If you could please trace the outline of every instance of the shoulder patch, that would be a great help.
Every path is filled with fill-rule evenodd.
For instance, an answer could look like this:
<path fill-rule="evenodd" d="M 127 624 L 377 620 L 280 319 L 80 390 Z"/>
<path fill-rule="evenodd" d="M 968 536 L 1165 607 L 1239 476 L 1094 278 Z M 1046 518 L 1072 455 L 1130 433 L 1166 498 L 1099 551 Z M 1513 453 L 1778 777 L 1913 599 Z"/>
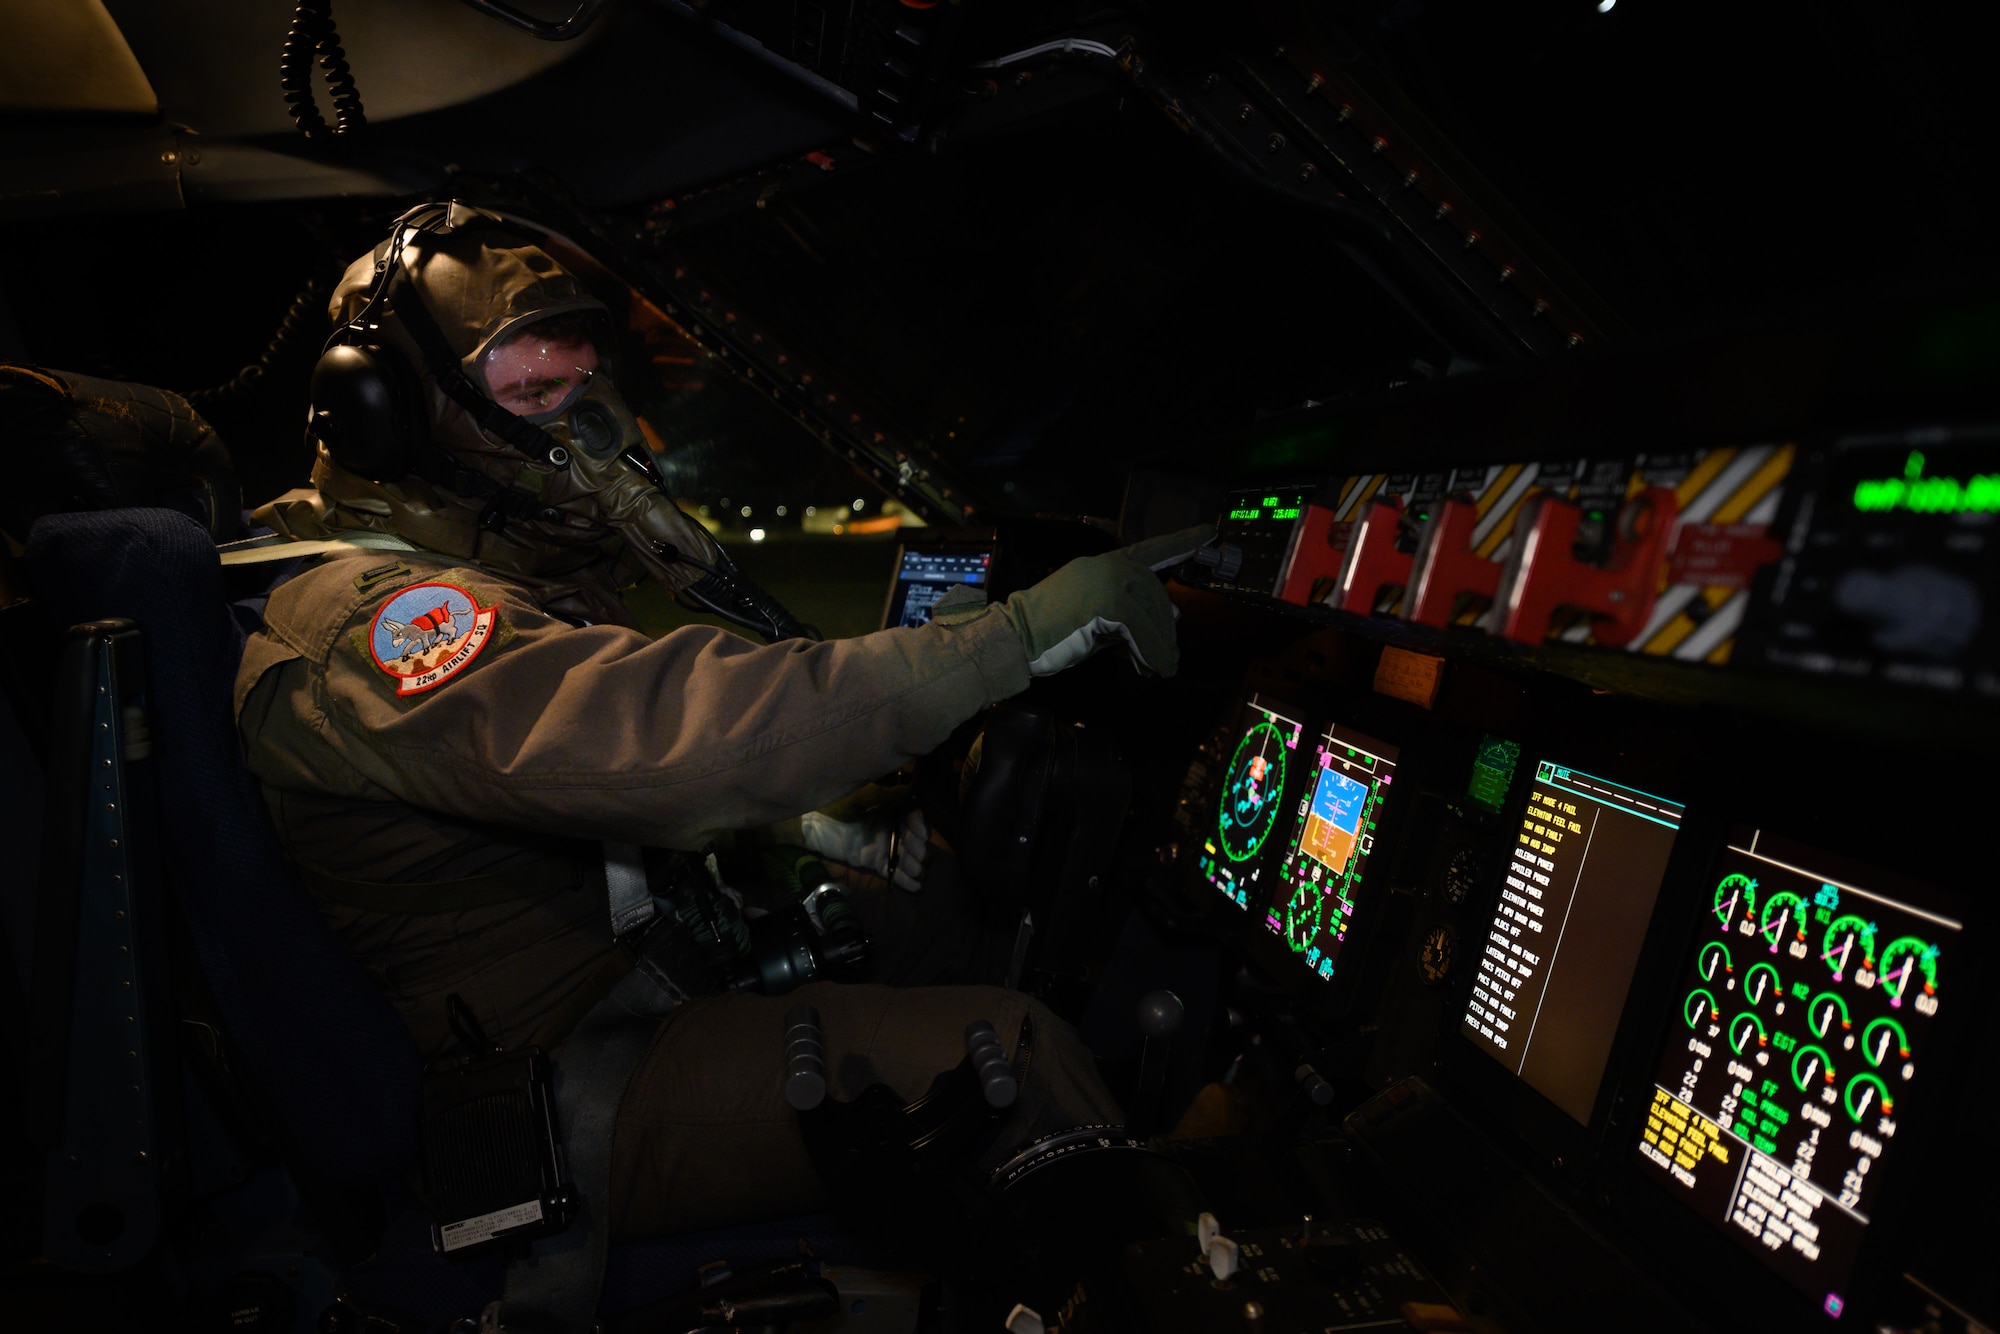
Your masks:
<path fill-rule="evenodd" d="M 471 591 L 455 583 L 427 582 L 407 586 L 390 597 L 377 611 L 368 632 L 368 649 L 378 667 L 397 680 L 396 694 L 406 696 L 431 690 L 467 668 L 494 636 L 498 621 L 498 605 L 481 608 Z"/>

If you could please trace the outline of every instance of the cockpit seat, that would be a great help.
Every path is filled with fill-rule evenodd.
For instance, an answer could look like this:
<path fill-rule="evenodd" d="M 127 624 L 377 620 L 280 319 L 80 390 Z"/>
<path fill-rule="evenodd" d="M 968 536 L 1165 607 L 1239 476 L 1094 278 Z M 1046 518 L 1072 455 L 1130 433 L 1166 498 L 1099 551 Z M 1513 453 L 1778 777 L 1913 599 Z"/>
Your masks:
<path fill-rule="evenodd" d="M 432 1254 L 424 1219 L 408 1206 L 403 1183 L 416 1156 L 419 1055 L 397 1016 L 326 924 L 287 864 L 238 747 L 230 693 L 246 632 L 231 611 L 212 535 L 184 513 L 158 508 L 51 514 L 34 522 L 26 552 L 35 591 L 59 624 L 80 626 L 74 665 L 116 693 L 103 713 L 86 687 L 71 714 L 52 718 L 52 748 L 68 747 L 67 767 L 51 760 L 51 808 L 80 801 L 81 814 L 57 825 L 82 842 L 120 837 L 133 873 L 123 888 L 109 876 L 45 869 L 41 907 L 77 924 L 73 948 L 41 925 L 38 942 L 58 941 L 54 959 L 37 958 L 33 1028 L 61 1027 L 33 1045 L 45 1062 L 29 1078 L 74 1089 L 76 1068 L 95 1068 L 95 1085 L 142 1084 L 141 1104 L 169 1123 L 179 1094 L 132 1070 L 115 1015 L 84 1000 L 82 987 L 107 985 L 90 960 L 114 959 L 120 942 L 138 954 L 139 1001 L 188 1022 L 188 994 L 204 990 L 246 1099 L 274 1122 L 285 1166 L 318 1231 L 342 1262 L 335 1283 L 364 1309 L 396 1310 L 431 1328 L 499 1298 L 502 1268 L 495 1259 L 450 1264 Z M 699 1264 L 722 1257 L 739 1266 L 789 1256 L 802 1236 L 830 1261 L 863 1259 L 818 1217 L 612 1249 L 602 1313 L 661 1298 L 692 1283 Z M 98 1245 L 107 1217 L 86 1189 L 52 1201 L 45 1240 L 50 1255 L 73 1268 L 114 1270 L 118 1248 Z M 172 1201 L 187 1198 L 185 1152 L 163 1139 L 135 1189 L 152 1192 L 157 1234 L 173 1247 Z M 85 1143 L 131 1107 L 60 1097 L 43 1142 L 59 1164 L 64 1144 Z M 101 794 L 85 790 L 103 769 L 126 787 L 128 823 L 107 835 Z M 160 884 L 147 884 L 144 842 L 157 845 Z M 194 976 L 162 989 L 168 956 Z M 131 918 L 106 911 L 113 892 L 130 893 Z M 163 1085 L 179 1077 L 180 1061 L 151 1062 Z M 148 797 L 157 803 L 156 839 L 142 808 Z M 91 1034 L 92 1014 L 114 1026 Z M 189 957 L 166 946 L 180 934 Z M 128 919 L 148 929 L 121 936 Z M 218 1183 L 193 1181 L 197 1196 Z"/>

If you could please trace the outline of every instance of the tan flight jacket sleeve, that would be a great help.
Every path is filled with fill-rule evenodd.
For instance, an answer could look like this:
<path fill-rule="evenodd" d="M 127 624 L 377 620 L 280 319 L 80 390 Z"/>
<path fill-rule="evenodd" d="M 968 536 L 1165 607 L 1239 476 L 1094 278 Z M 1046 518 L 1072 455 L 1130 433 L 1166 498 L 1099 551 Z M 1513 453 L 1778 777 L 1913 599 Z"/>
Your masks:
<path fill-rule="evenodd" d="M 527 591 L 480 569 L 420 568 L 364 584 L 380 555 L 329 560 L 278 587 L 266 610 L 266 629 L 252 638 L 237 680 L 239 722 L 252 771 L 267 784 L 403 802 L 472 820 L 555 834 L 693 849 L 721 830 L 765 825 L 816 808 L 934 748 L 978 709 L 1026 689 L 1030 677 L 1020 640 L 997 608 L 961 626 L 897 629 L 834 642 L 759 645 L 712 627 L 687 627 L 655 641 L 628 627 L 570 625 L 541 613 Z M 370 649 L 375 619 L 400 590 L 427 581 L 460 587 L 498 619 L 489 640 L 463 669 L 429 690 L 404 696 Z"/>

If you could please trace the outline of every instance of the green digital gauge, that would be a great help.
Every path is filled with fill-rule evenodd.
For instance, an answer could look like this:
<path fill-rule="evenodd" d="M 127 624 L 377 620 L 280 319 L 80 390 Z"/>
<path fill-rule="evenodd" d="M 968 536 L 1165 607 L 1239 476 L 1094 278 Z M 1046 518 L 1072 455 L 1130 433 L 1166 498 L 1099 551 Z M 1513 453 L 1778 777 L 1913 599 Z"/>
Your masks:
<path fill-rule="evenodd" d="M 1836 1026 L 1841 1029 L 1850 1029 L 1852 1023 L 1848 1007 L 1844 998 L 1834 992 L 1823 992 L 1811 999 L 1807 1011 L 1807 1024 L 1814 1037 L 1826 1039 Z"/>
<path fill-rule="evenodd" d="M 1828 1054 L 1816 1045 L 1801 1045 L 1794 1053 L 1791 1065 L 1791 1076 L 1795 1087 L 1801 1091 L 1810 1092 L 1818 1083 L 1831 1085 L 1836 1082 L 1837 1076 Z"/>
<path fill-rule="evenodd" d="M 1758 963 L 1751 967 L 1744 981 L 1744 996 L 1753 1005 L 1760 1005 L 1773 996 L 1783 997 L 1783 987 L 1775 969 L 1769 963 Z"/>
<path fill-rule="evenodd" d="M 1798 894 L 1782 891 L 1772 895 L 1767 899 L 1759 919 L 1760 932 L 1774 953 L 1779 949 L 1788 931 L 1796 932 L 1796 939 L 1805 939 L 1806 910 L 1803 899 Z"/>
<path fill-rule="evenodd" d="M 1920 983 L 1917 994 L 1924 996 L 1935 996 L 1938 948 L 1915 937 L 1903 937 L 1892 942 L 1882 953 L 1880 971 L 1881 981 L 1893 1007 L 1901 1007 L 1906 997 L 1912 995 L 1912 982 Z"/>
<path fill-rule="evenodd" d="M 1243 862 L 1259 853 L 1279 815 L 1286 776 L 1285 742 L 1277 726 L 1267 719 L 1250 728 L 1240 741 L 1223 785 L 1218 816 L 1218 835 L 1223 852 L 1231 861 Z"/>
<path fill-rule="evenodd" d="M 1863 1072 L 1852 1078 L 1847 1085 L 1843 1101 L 1845 1109 L 1854 1122 L 1862 1123 L 1869 1114 L 1877 1112 L 1885 1116 L 1893 1113 L 1893 1100 L 1883 1080 L 1873 1073 Z"/>
<path fill-rule="evenodd" d="M 1745 1012 L 1731 1021 L 1728 1032 L 1732 1050 L 1741 1055 L 1752 1045 L 1759 1047 L 1766 1045 L 1768 1040 L 1763 1022 L 1757 1015 Z"/>
<path fill-rule="evenodd" d="M 1299 886 L 1286 905 L 1285 914 L 1286 942 L 1293 953 L 1304 953 L 1310 947 L 1321 929 L 1325 910 L 1325 895 L 1318 883 L 1308 882 Z"/>
<path fill-rule="evenodd" d="M 1715 981 L 1719 973 L 1733 972 L 1732 960 L 1727 946 L 1719 942 L 1711 942 L 1704 945 L 1697 959 L 1697 969 L 1703 981 Z"/>
<path fill-rule="evenodd" d="M 1715 892 L 1714 911 L 1719 922 L 1726 930 L 1735 918 L 1739 907 L 1747 919 L 1755 916 L 1757 881 L 1741 874 L 1732 873 L 1721 880 Z"/>
<path fill-rule="evenodd" d="M 1683 1007 L 1684 1018 L 1690 1028 L 1697 1028 L 1704 1022 L 1709 1022 L 1719 1017 L 1720 1012 L 1714 995 L 1706 989 L 1696 989 L 1686 997 Z"/>
<path fill-rule="evenodd" d="M 1821 958 L 1830 968 L 1834 981 L 1840 981 L 1850 970 L 1874 967 L 1875 925 L 1856 915 L 1845 914 L 1834 919 L 1827 931 Z"/>
<path fill-rule="evenodd" d="M 1889 1017 L 1880 1017 L 1870 1022 L 1863 1031 L 1861 1042 L 1863 1054 L 1870 1066 L 1880 1069 L 1893 1059 L 1907 1061 L 1911 1054 L 1907 1033 L 1899 1021 Z"/>

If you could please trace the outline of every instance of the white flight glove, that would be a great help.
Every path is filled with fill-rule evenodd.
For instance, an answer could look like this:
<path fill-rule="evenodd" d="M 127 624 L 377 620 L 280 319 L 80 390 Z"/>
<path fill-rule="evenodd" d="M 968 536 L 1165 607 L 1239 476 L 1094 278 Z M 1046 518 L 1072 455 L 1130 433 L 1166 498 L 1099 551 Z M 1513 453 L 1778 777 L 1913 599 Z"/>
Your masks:
<path fill-rule="evenodd" d="M 1027 652 L 1031 675 L 1044 676 L 1065 670 L 1111 644 L 1122 643 L 1140 672 L 1172 676 L 1179 665 L 1174 626 L 1177 613 L 1156 573 L 1182 563 L 1216 535 L 1212 526 L 1204 525 L 1100 555 L 1075 559 L 1038 584 L 1011 595 L 1001 606 Z"/>
<path fill-rule="evenodd" d="M 843 822 L 817 811 L 800 816 L 804 845 L 820 857 L 891 879 L 897 887 L 912 893 L 920 890 L 923 867 L 929 851 L 928 829 L 920 810 L 914 807 L 900 815 L 884 815 L 857 822 Z"/>

